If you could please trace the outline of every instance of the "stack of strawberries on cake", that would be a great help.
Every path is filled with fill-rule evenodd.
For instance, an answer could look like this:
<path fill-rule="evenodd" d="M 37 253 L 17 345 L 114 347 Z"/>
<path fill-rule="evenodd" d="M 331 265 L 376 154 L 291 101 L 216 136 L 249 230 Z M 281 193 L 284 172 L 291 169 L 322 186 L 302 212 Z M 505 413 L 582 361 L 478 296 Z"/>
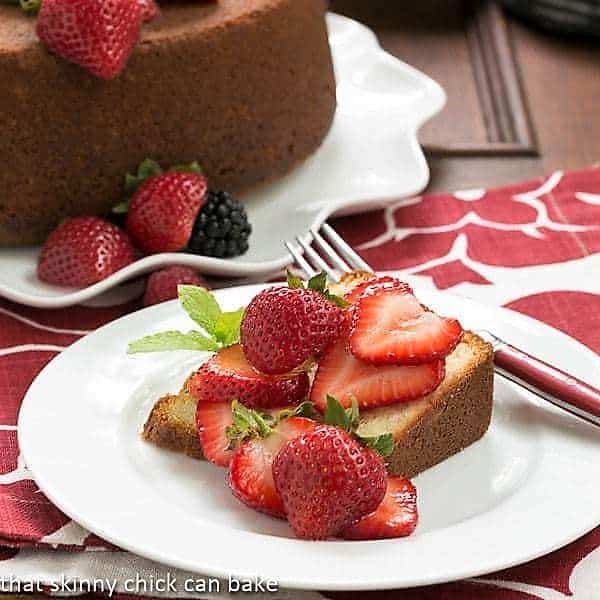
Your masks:
<path fill-rule="evenodd" d="M 187 379 L 180 394 L 167 396 L 157 402 L 144 428 L 145 439 L 228 468 L 228 481 L 233 494 L 247 506 L 276 517 L 286 518 L 297 536 L 306 539 L 374 539 L 406 536 L 413 532 L 417 523 L 416 489 L 407 478 L 454 454 L 483 435 L 490 421 L 492 380 L 491 351 L 484 341 L 463 329 L 456 319 L 444 318 L 421 305 L 407 284 L 394 278 L 354 272 L 339 285 L 327 287 L 324 273 L 306 283 L 291 275 L 287 285 L 263 289 L 239 315 L 240 327 L 206 363 Z M 193 409 L 196 423 L 188 423 Z"/>

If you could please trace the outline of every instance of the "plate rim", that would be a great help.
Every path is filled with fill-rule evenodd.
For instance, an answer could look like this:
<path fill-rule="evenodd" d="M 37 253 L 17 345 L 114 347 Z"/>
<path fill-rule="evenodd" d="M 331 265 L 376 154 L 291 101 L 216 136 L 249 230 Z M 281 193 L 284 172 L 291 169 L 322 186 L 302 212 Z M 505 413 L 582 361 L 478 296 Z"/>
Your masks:
<path fill-rule="evenodd" d="M 547 554 L 571 542 L 596 526 L 600 521 L 600 513 L 586 519 L 574 530 L 535 552 L 515 553 L 512 557 L 490 565 L 481 565 L 476 568 L 465 566 L 461 572 L 455 570 L 451 576 L 443 572 L 423 579 L 391 576 L 382 581 L 363 583 L 354 579 L 349 583 L 333 580 L 329 581 L 305 579 L 301 576 L 281 582 L 282 587 L 302 589 L 345 591 L 396 589 L 447 582 L 468 578 L 511 567 Z M 131 313 L 104 326 L 71 346 L 47 365 L 37 377 L 24 398 L 18 420 L 19 439 L 22 453 L 27 464 L 30 456 L 28 435 L 21 436 L 22 431 L 27 432 L 26 420 L 37 385 L 42 385 L 45 371 L 51 369 L 54 360 L 68 360 L 69 353 L 77 352 L 77 345 L 88 337 L 119 326 L 130 318 L 148 318 L 155 312 L 164 311 L 166 316 L 177 304 L 177 300 Z M 227 577 L 230 573 L 225 567 L 218 569 L 200 567 L 187 561 L 174 560 L 158 551 L 149 551 L 134 544 L 125 543 L 119 538 L 105 532 L 95 524 L 75 511 L 75 520 L 91 531 L 122 548 L 161 563 L 210 576 Z M 597 356 L 593 351 L 570 336 L 528 316 L 500 307 L 486 305 L 443 292 L 428 290 L 419 290 L 420 294 L 438 297 L 452 296 L 467 304 L 476 305 L 488 311 L 501 312 L 508 322 L 515 321 L 524 327 L 536 327 L 551 331 L 553 336 L 561 338 L 579 352 L 586 354 L 588 358 L 596 360 Z M 35 460 L 31 472 L 39 486 L 51 501 L 68 515 L 73 515 L 72 507 L 62 501 L 53 488 L 36 470 Z M 250 285 L 218 290 L 217 294 L 225 293 L 234 294 L 242 290 L 249 294 L 265 287 L 265 285 Z M 358 544 L 389 544 L 390 541 L 369 541 Z M 357 542 L 322 542 L 316 544 L 355 544 Z M 299 541 L 277 538 L 283 544 Z M 237 575 L 250 577 L 251 573 L 241 574 L 238 570 Z M 549 407 L 552 412 L 561 412 L 556 409 Z"/>

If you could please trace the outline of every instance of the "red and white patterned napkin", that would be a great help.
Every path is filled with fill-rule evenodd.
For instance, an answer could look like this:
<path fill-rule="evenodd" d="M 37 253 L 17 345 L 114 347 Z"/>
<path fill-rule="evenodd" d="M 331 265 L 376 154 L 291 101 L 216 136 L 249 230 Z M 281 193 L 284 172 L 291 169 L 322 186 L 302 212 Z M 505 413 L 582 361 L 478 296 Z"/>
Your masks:
<path fill-rule="evenodd" d="M 600 167 L 567 173 L 557 172 L 544 179 L 493 190 L 479 189 L 405 199 L 384 210 L 335 220 L 334 226 L 377 270 L 401 270 L 427 284 L 490 304 L 507 307 L 549 323 L 600 353 Z M 19 455 L 16 425 L 20 403 L 34 376 L 61 350 L 93 329 L 139 307 L 139 301 L 104 308 L 78 307 L 57 311 L 31 309 L 0 300 L 0 581 L 12 577 L 45 585 L 47 590 L 64 575 L 86 579 L 115 578 L 123 580 L 139 573 L 147 577 L 165 575 L 169 570 L 111 547 L 63 515 L 38 491 Z M 391 597 L 400 599 L 487 600 L 551 600 L 568 597 L 593 600 L 600 599 L 600 527 L 571 545 L 526 565 L 473 580 L 394 593 Z M 147 592 L 155 596 L 183 596 L 187 594 Z"/>

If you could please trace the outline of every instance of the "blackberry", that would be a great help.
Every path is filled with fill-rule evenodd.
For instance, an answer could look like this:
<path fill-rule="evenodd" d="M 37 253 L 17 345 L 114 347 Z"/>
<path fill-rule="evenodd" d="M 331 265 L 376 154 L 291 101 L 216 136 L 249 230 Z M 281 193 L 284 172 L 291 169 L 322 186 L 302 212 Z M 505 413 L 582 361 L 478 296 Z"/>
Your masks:
<path fill-rule="evenodd" d="M 246 211 L 243 205 L 226 192 L 210 190 L 207 195 L 206 202 L 202 208 L 196 220 L 188 246 L 189 251 L 196 254 L 221 258 L 230 258 L 244 254 L 248 249 L 248 239 L 252 230 L 248 220 Z"/>

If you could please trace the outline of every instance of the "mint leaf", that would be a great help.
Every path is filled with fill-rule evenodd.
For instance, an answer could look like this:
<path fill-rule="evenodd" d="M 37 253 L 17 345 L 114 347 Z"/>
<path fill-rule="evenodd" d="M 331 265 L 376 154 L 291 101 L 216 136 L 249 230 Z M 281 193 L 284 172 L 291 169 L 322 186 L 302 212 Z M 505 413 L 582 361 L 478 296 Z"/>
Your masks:
<path fill-rule="evenodd" d="M 220 308 L 214 296 L 207 290 L 198 286 L 186 285 L 178 285 L 178 291 L 179 299 L 182 306 L 189 316 L 211 336 L 215 336 L 215 330 L 217 322 L 222 313 Z"/>
<path fill-rule="evenodd" d="M 221 313 L 217 319 L 214 328 L 214 334 L 217 340 L 225 347 L 238 343 L 240 340 L 240 326 L 246 309 L 242 307 L 236 311 Z"/>
<path fill-rule="evenodd" d="M 203 334 L 197 331 L 191 331 L 187 333 L 183 333 L 178 331 L 167 331 L 148 336 L 142 338 L 130 343 L 127 350 L 128 354 L 182 350 L 217 351 L 218 345 L 214 339 Z"/>
<path fill-rule="evenodd" d="M 394 447 L 394 440 L 391 433 L 387 433 L 379 436 L 369 437 L 365 437 L 357 436 L 357 438 L 363 445 L 372 449 L 379 453 L 383 458 L 388 457 L 393 453 Z"/>
<path fill-rule="evenodd" d="M 287 273 L 287 283 L 289 288 L 296 289 L 304 289 L 304 284 L 303 280 L 299 277 L 295 275 L 288 270 Z"/>
<path fill-rule="evenodd" d="M 168 172 L 192 173 L 199 175 L 204 175 L 203 171 L 201 167 L 197 161 L 191 162 L 193 163 L 176 165 L 170 168 Z"/>

